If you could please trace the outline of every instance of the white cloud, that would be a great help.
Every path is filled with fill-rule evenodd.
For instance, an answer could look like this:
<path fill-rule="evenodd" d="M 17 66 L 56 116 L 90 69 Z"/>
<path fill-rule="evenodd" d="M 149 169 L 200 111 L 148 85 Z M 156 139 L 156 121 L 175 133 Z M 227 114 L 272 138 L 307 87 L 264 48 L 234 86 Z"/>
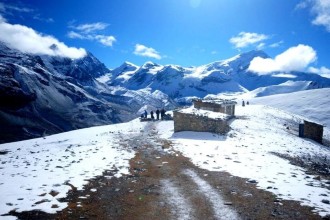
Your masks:
<path fill-rule="evenodd" d="M 93 40 L 94 40 L 106 46 L 112 47 L 114 42 L 116 41 L 116 37 L 109 35 L 105 35 L 97 34 L 98 31 L 103 30 L 108 26 L 108 24 L 100 22 L 96 22 L 98 23 L 83 24 L 76 26 L 70 25 L 69 27 L 78 31 L 72 31 L 68 32 L 67 36 L 70 38 L 74 39 Z"/>
<path fill-rule="evenodd" d="M 327 30 L 328 31 L 330 32 L 330 0 L 316 0 L 315 2 L 314 0 L 314 5 L 312 6 L 312 10 L 316 15 L 315 19 L 313 20 L 313 24 L 318 25 L 324 26 Z"/>
<path fill-rule="evenodd" d="M 40 16 L 42 15 L 39 14 L 37 14 L 33 16 L 33 19 L 49 23 L 53 23 L 54 21 L 54 19 L 52 18 L 44 18 Z"/>
<path fill-rule="evenodd" d="M 257 49 L 260 50 L 264 48 L 265 47 L 265 43 L 263 42 L 262 42 L 257 45 Z"/>
<path fill-rule="evenodd" d="M 255 33 L 244 32 L 240 32 L 237 36 L 230 38 L 229 42 L 233 44 L 237 48 L 243 48 L 248 46 L 253 45 L 257 43 L 261 43 L 262 41 L 267 39 L 269 38 L 267 35 Z"/>
<path fill-rule="evenodd" d="M 73 31 L 69 31 L 71 32 L 67 32 L 69 33 L 67 34 L 69 38 L 76 39 L 87 39 L 87 36 L 85 36 L 79 33 Z"/>
<path fill-rule="evenodd" d="M 113 43 L 116 41 L 115 37 L 111 36 L 100 35 L 96 35 L 95 38 L 96 39 L 101 43 L 106 46 L 108 46 L 112 47 Z"/>
<path fill-rule="evenodd" d="M 6 22 L 6 20 L 0 13 L 0 24 L 2 22 Z"/>
<path fill-rule="evenodd" d="M 108 24 L 101 22 L 98 22 L 94 23 L 89 23 L 83 24 L 76 26 L 72 26 L 72 28 L 84 33 L 90 33 L 98 31 L 103 30 L 106 28 L 107 28 Z"/>
<path fill-rule="evenodd" d="M 19 6 L 9 4 L 5 4 L 0 2 L 0 12 L 3 13 L 8 14 L 12 14 L 14 12 L 20 12 L 27 13 L 34 12 L 34 10 L 30 8 L 25 7 L 21 5 Z"/>
<path fill-rule="evenodd" d="M 4 42 L 8 46 L 19 51 L 34 54 L 57 56 L 73 58 L 74 59 L 83 57 L 86 55 L 86 51 L 82 48 L 68 47 L 64 43 L 59 41 L 55 38 L 51 36 L 42 34 L 37 32 L 31 28 L 18 24 L 14 25 L 7 23 L 3 20 L 0 19 L 0 41 Z M 51 45 L 56 45 L 56 49 L 51 49 Z"/>
<path fill-rule="evenodd" d="M 308 70 L 309 72 L 321 75 L 322 76 L 328 78 L 330 78 L 330 69 L 329 69 L 325 67 L 317 68 L 313 67 L 309 67 Z"/>
<path fill-rule="evenodd" d="M 162 58 L 160 54 L 155 49 L 148 47 L 145 46 L 141 44 L 136 44 L 135 47 L 134 54 L 136 55 L 148 57 L 157 59 L 161 59 Z"/>
<path fill-rule="evenodd" d="M 250 63 L 248 70 L 254 72 L 261 74 L 269 74 L 276 71 L 282 71 L 286 72 L 295 71 L 303 71 L 312 63 L 317 59 L 316 51 L 312 47 L 305 45 L 299 44 L 298 46 L 292 47 L 280 54 L 275 57 L 275 59 L 267 58 L 266 59 L 259 57 L 254 58 Z"/>
<path fill-rule="evenodd" d="M 329 33 L 330 31 L 330 0 L 305 0 L 297 4 L 296 8 L 299 9 L 308 8 L 310 7 L 312 13 L 315 17 L 312 22 L 315 26 L 316 25 L 324 26 Z"/>
<path fill-rule="evenodd" d="M 17 17 L 19 13 L 20 16 L 29 16 L 30 18 L 32 17 L 33 19 L 49 23 L 54 22 L 54 19 L 52 18 L 45 18 L 40 15 L 42 14 L 37 13 L 38 10 L 27 7 L 26 7 L 24 3 L 18 1 L 14 4 L 15 3 L 1 3 L 0 1 L 0 13 L 5 16 L 13 17 Z"/>
<path fill-rule="evenodd" d="M 282 44 L 283 44 L 284 41 L 280 41 L 269 45 L 270 48 L 276 48 L 280 46 Z"/>
<path fill-rule="evenodd" d="M 291 79 L 296 78 L 297 78 L 297 76 L 292 74 L 284 73 L 280 73 L 272 75 L 272 77 L 276 77 L 283 78 L 281 77 L 288 78 L 293 78 Z"/>

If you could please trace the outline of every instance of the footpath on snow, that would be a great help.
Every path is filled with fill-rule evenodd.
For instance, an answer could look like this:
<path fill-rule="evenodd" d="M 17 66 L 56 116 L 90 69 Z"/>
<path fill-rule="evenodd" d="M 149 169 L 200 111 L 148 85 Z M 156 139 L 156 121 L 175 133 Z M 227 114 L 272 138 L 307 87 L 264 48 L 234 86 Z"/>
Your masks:
<path fill-rule="evenodd" d="M 237 109 L 238 118 L 231 122 L 232 130 L 225 136 L 207 133 L 183 132 L 173 133 L 173 121 L 141 122 L 135 120 L 128 123 L 84 129 L 32 140 L 0 145 L 1 158 L 0 204 L 1 218 L 8 219 L 23 218 L 42 218 L 46 219 L 63 218 L 144 219 L 148 218 L 167 219 L 242 219 L 249 218 L 258 219 L 273 218 L 318 219 L 330 214 L 329 195 L 329 174 L 314 173 L 306 168 L 291 163 L 298 158 L 318 163 L 321 159 L 325 166 L 329 165 L 329 149 L 310 140 L 298 138 L 294 130 L 299 118 L 281 111 L 263 106 L 249 106 Z"/>

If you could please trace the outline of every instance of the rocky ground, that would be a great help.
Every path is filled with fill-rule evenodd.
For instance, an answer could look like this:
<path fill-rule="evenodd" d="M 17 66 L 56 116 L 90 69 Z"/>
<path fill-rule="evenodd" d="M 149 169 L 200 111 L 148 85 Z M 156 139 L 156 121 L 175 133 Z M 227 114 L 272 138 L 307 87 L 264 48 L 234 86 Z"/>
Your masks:
<path fill-rule="evenodd" d="M 298 202 L 281 200 L 271 193 L 256 188 L 256 184 L 252 181 L 232 176 L 228 173 L 222 172 L 213 172 L 201 169 L 193 165 L 189 160 L 178 153 L 171 151 L 171 141 L 160 139 L 154 123 L 150 123 L 139 135 L 128 137 L 118 136 L 119 142 L 125 146 L 136 150 L 136 155 L 130 162 L 131 175 L 118 178 L 111 178 L 117 170 L 106 170 L 103 175 L 90 180 L 83 190 L 79 191 L 73 186 L 67 197 L 63 201 L 68 202 L 68 207 L 55 215 L 36 211 L 17 213 L 13 212 L 9 214 L 16 216 L 20 219 L 323 219 L 312 211 L 312 208 L 300 205 Z M 330 216 L 322 218 L 330 219 Z"/>

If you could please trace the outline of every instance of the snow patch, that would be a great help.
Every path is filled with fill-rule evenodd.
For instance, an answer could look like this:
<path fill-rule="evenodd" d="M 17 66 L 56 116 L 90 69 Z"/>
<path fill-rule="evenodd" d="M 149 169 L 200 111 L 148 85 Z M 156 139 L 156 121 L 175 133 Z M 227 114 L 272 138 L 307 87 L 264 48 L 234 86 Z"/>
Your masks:
<path fill-rule="evenodd" d="M 174 185 L 174 183 L 167 179 L 161 181 L 161 183 L 163 187 L 163 192 L 165 197 L 167 201 L 172 207 L 171 212 L 172 210 L 172 213 L 175 217 L 175 219 L 188 219 L 186 220 L 192 219 L 193 215 L 193 211 L 189 202 L 185 198 L 178 188 Z"/>
<path fill-rule="evenodd" d="M 49 213 L 55 213 L 67 207 L 67 203 L 58 200 L 67 196 L 67 192 L 73 187 L 82 190 L 85 184 L 87 184 L 89 179 L 102 174 L 106 170 L 110 170 L 114 177 L 119 177 L 123 175 L 129 174 L 129 161 L 135 154 L 133 150 L 127 149 L 123 149 L 119 142 L 118 136 L 123 133 L 127 134 L 134 133 L 138 134 L 144 125 L 138 119 L 127 123 L 82 129 L 41 138 L 24 141 L 5 144 L 0 145 L 0 151 L 9 151 L 4 155 L 0 155 L 1 162 L 0 167 L 1 172 L 0 187 L 0 215 L 5 214 L 14 209 L 18 212 L 34 210 L 40 210 Z"/>
<path fill-rule="evenodd" d="M 226 206 L 224 201 L 223 199 L 217 191 L 213 189 L 211 185 L 209 185 L 206 181 L 202 179 L 192 170 L 186 169 L 183 173 L 191 178 L 195 183 L 198 187 L 201 192 L 205 195 L 212 205 L 213 210 L 215 215 L 217 219 L 221 219 L 225 220 L 230 219 L 234 220 L 235 219 L 239 219 L 238 215 L 231 209 L 227 206 Z"/>

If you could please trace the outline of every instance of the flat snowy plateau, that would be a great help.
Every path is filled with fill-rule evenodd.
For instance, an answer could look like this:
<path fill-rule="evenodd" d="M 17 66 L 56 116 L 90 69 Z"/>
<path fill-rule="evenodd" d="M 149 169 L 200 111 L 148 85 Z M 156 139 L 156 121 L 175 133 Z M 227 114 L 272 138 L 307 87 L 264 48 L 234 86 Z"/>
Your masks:
<path fill-rule="evenodd" d="M 289 161 L 278 156 L 275 154 L 283 154 L 295 157 L 315 159 L 323 158 L 329 162 L 330 149 L 311 140 L 298 137 L 293 126 L 302 121 L 301 117 L 275 108 L 262 105 L 249 105 L 245 107 L 237 106 L 236 111 L 236 118 L 231 121 L 231 131 L 225 135 L 191 132 L 173 132 L 173 121 L 149 122 L 141 122 L 137 119 L 127 123 L 96 127 L 78 130 L 36 139 L 0 145 L 0 218 L 16 219 L 11 216 L 1 216 L 13 210 L 20 212 L 28 210 L 40 210 L 51 213 L 64 209 L 68 205 L 59 199 L 65 197 L 72 186 L 80 190 L 92 178 L 101 174 L 105 170 L 111 170 L 116 174 L 108 178 L 115 178 L 129 173 L 129 160 L 134 157 L 135 151 L 131 148 L 120 143 L 120 138 L 140 133 L 148 123 L 157 123 L 157 129 L 162 138 L 169 139 L 174 145 L 166 152 L 176 154 L 180 152 L 198 166 L 211 171 L 225 171 L 234 176 L 245 178 L 260 189 L 269 191 L 275 194 L 278 198 L 298 201 L 303 205 L 314 207 L 314 211 L 322 216 L 330 215 L 330 205 L 324 201 L 329 201 L 330 192 L 328 181 L 310 174 L 303 168 L 292 165 Z M 329 139 L 329 130 L 325 128 L 325 137 Z"/>

